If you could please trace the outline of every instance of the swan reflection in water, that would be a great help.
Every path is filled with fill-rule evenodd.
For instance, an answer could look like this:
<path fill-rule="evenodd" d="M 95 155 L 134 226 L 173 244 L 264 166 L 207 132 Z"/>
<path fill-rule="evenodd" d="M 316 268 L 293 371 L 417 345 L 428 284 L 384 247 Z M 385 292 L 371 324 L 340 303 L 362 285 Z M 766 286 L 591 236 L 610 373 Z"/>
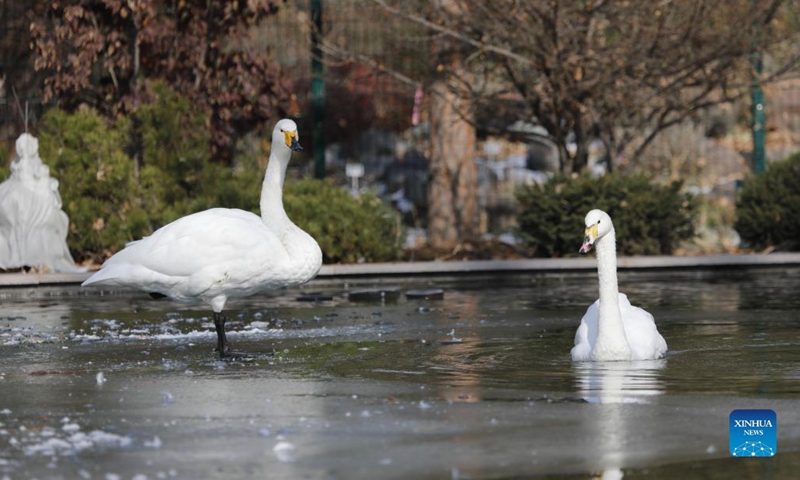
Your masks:
<path fill-rule="evenodd" d="M 603 479 L 622 479 L 624 475 L 622 469 L 627 465 L 628 453 L 636 447 L 631 443 L 633 439 L 638 438 L 642 432 L 636 431 L 643 425 L 637 425 L 636 416 L 631 416 L 631 404 L 648 404 L 651 398 L 664 393 L 664 386 L 661 374 L 666 364 L 666 360 L 661 360 L 620 362 L 583 362 L 573 364 L 577 388 L 582 398 L 591 404 L 594 414 L 587 416 L 588 425 L 583 430 L 593 438 L 591 444 L 597 446 L 592 455 L 602 474 L 596 477 Z"/>
<path fill-rule="evenodd" d="M 580 362 L 573 365 L 576 376 L 577 388 L 586 402 L 603 404 L 616 403 L 646 403 L 646 397 L 663 394 L 664 388 L 661 372 L 666 365 L 666 359 L 655 360 L 618 362 Z"/>

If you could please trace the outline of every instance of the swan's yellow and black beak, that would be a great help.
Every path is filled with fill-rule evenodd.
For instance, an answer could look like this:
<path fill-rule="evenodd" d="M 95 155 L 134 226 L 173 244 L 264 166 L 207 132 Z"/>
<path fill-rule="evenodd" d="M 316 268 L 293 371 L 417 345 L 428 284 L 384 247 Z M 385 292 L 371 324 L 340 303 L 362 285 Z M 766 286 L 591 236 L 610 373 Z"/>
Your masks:
<path fill-rule="evenodd" d="M 590 252 L 592 248 L 598 237 L 598 229 L 597 225 L 593 225 L 586 228 L 585 233 L 584 241 L 582 245 L 579 250 L 579 254 L 584 255 Z"/>
<path fill-rule="evenodd" d="M 287 147 L 288 147 L 293 151 L 298 151 L 303 150 L 299 143 L 297 139 L 297 133 L 295 132 L 284 131 L 285 142 Z"/>

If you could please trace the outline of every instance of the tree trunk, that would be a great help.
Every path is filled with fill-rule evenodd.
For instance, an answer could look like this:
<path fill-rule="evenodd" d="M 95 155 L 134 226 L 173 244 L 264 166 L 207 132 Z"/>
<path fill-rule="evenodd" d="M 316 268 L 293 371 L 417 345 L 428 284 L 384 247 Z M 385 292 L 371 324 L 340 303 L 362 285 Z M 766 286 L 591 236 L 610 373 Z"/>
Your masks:
<path fill-rule="evenodd" d="M 603 136 L 603 141 L 606 152 L 607 164 L 606 165 L 607 173 L 613 173 L 615 167 L 614 163 L 614 159 L 620 154 L 617 149 L 617 144 L 613 135 L 611 134 L 607 134 Z"/>
<path fill-rule="evenodd" d="M 588 160 L 590 139 L 587 133 L 579 113 L 575 113 L 576 122 L 573 128 L 575 147 L 575 151 L 573 155 L 572 166 L 572 173 L 580 173 L 588 167 Z"/>
<path fill-rule="evenodd" d="M 460 241 L 474 239 L 479 234 L 479 213 L 476 195 L 477 187 L 477 174 L 474 160 L 475 152 L 475 131 L 469 116 L 468 102 L 458 97 L 445 82 L 441 81 L 431 86 L 430 107 L 430 135 L 431 139 L 429 168 L 430 176 L 429 189 L 428 240 L 431 245 L 438 248 L 454 247 Z"/>
<path fill-rule="evenodd" d="M 577 119 L 570 130 L 573 140 L 572 148 L 571 149 L 567 134 L 559 135 L 553 135 L 552 139 L 557 146 L 559 154 L 559 162 L 560 172 L 563 174 L 581 173 L 588 167 L 589 150 L 591 138 L 588 134 L 580 116 L 573 112 L 572 116 Z"/>
<path fill-rule="evenodd" d="M 576 149 L 572 159 L 572 173 L 580 173 L 584 171 L 588 166 L 588 158 L 589 150 L 588 141 L 584 139 L 580 139 L 582 140 L 576 143 Z"/>

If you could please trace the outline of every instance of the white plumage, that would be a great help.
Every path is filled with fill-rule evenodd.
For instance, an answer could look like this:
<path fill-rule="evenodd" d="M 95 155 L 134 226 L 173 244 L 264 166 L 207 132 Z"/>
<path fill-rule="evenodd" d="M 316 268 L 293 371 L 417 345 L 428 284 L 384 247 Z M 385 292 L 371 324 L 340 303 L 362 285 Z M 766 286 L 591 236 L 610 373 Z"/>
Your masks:
<path fill-rule="evenodd" d="M 599 299 L 588 308 L 575 335 L 575 345 L 570 352 L 573 361 L 648 360 L 661 358 L 667 350 L 666 342 L 657 329 L 653 316 L 641 308 L 631 305 L 626 295 L 619 292 L 617 278 L 615 233 L 611 219 L 606 213 L 599 210 L 591 210 L 586 217 L 585 239 L 579 253 L 586 254 L 596 245 L 598 265 L 599 291 Z"/>
<path fill-rule="evenodd" d="M 228 298 L 247 296 L 261 291 L 305 283 L 316 275 L 321 266 L 322 254 L 316 241 L 288 218 L 282 205 L 282 187 L 292 150 L 299 150 L 296 124 L 285 118 L 277 123 L 273 133 L 271 153 L 261 193 L 261 218 L 244 210 L 216 208 L 183 217 L 161 228 L 148 237 L 132 242 L 105 262 L 101 269 L 82 284 L 87 285 L 96 283 L 132 287 L 152 293 L 158 293 L 183 302 L 203 301 L 214 311 L 220 356 L 228 355 L 224 327 L 225 319 L 220 315 Z"/>
<path fill-rule="evenodd" d="M 658 331 L 653 316 L 643 309 L 632 305 L 625 294 L 618 293 L 619 305 L 625 336 L 631 351 L 629 360 L 648 360 L 662 357 L 667 350 L 667 346 L 665 341 Z M 597 334 L 599 318 L 599 305 L 600 301 L 598 298 L 587 310 L 575 335 L 575 345 L 571 352 L 573 361 L 593 361 L 592 352 Z"/>

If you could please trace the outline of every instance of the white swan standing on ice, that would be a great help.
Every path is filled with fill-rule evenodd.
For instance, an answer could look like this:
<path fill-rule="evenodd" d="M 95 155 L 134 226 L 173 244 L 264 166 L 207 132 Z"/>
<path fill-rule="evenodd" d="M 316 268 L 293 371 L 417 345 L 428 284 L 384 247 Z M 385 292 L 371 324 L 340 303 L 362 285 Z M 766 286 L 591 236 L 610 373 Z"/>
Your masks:
<path fill-rule="evenodd" d="M 586 255 L 595 245 L 597 254 L 599 285 L 599 299 L 588 308 L 575 335 L 575 345 L 571 351 L 572 361 L 597 361 L 650 360 L 662 357 L 668 349 L 663 337 L 659 334 L 652 315 L 640 308 L 631 305 L 626 296 L 618 291 L 615 232 L 610 216 L 601 210 L 591 210 L 585 218 L 585 238 L 579 252 Z"/>
<path fill-rule="evenodd" d="M 302 149 L 298 143 L 297 126 L 292 120 L 284 119 L 277 123 L 273 131 L 270 157 L 263 183 L 260 202 L 261 216 L 238 209 L 215 208 L 183 217 L 159 229 L 150 236 L 130 243 L 104 263 L 100 270 L 81 285 L 99 284 L 134 287 L 158 296 L 166 296 L 184 302 L 201 301 L 212 307 L 217 336 L 217 348 L 221 357 L 230 356 L 225 335 L 225 319 L 221 313 L 230 297 L 243 297 L 266 290 L 302 284 L 316 276 L 322 264 L 322 253 L 316 241 L 288 218 L 282 204 L 282 191 L 286 170 L 292 151 Z"/>

